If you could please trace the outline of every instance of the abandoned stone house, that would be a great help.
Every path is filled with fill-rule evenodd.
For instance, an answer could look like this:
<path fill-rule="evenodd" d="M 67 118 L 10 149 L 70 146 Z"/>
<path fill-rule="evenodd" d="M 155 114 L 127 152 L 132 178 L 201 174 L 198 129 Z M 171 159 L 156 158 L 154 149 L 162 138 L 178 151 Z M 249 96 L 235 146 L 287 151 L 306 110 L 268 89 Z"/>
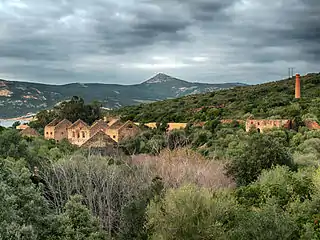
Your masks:
<path fill-rule="evenodd" d="M 115 141 L 102 130 L 100 130 L 97 132 L 89 139 L 83 144 L 82 143 L 81 147 L 89 149 L 91 151 L 96 152 L 94 153 L 98 152 L 104 155 L 110 155 L 119 154 L 119 151 L 117 142 Z"/>
<path fill-rule="evenodd" d="M 114 149 L 114 144 L 124 139 L 135 135 L 141 131 L 132 121 L 128 121 L 124 123 L 122 121 L 114 119 L 114 120 L 107 122 L 103 120 L 97 120 L 90 126 L 85 122 L 80 119 L 73 123 L 65 119 L 61 121 L 55 119 L 46 126 L 44 135 L 46 139 L 55 139 L 56 141 L 60 141 L 65 138 L 71 143 L 78 146 L 84 147 L 88 147 L 89 145 L 96 146 L 98 143 L 104 145 L 104 149 L 107 146 Z"/>
<path fill-rule="evenodd" d="M 90 135 L 90 126 L 86 123 L 80 119 L 79 119 L 70 126 L 68 128 L 68 138 L 69 142 L 75 145 L 80 146 L 84 144 L 91 136 Z"/>
<path fill-rule="evenodd" d="M 31 137 L 37 137 L 41 135 L 34 129 L 28 126 L 28 127 L 21 130 L 20 133 L 22 136 Z"/>
<path fill-rule="evenodd" d="M 101 119 L 96 121 L 95 121 L 90 128 L 90 135 L 91 137 L 95 135 L 98 132 L 102 130 L 104 131 L 108 126 L 108 123 Z"/>
<path fill-rule="evenodd" d="M 246 122 L 246 131 L 248 132 L 253 129 L 256 129 L 257 131 L 262 133 L 263 132 L 268 129 L 277 128 L 282 128 L 291 129 L 292 127 L 292 120 L 284 119 L 286 120 L 277 120 L 259 119 L 260 120 L 252 119 L 248 119 Z"/>
<path fill-rule="evenodd" d="M 69 120 L 65 119 L 61 121 L 57 120 L 59 119 L 55 119 L 47 125 L 45 127 L 44 131 L 44 135 L 45 139 L 55 139 L 56 141 L 60 141 L 63 139 L 68 139 L 68 129 L 72 124 Z"/>
<path fill-rule="evenodd" d="M 124 123 L 119 120 L 115 122 L 112 125 L 105 129 L 105 133 L 111 137 L 114 141 L 118 142 L 130 137 L 137 135 L 140 131 L 139 127 L 131 121 L 126 121 L 128 122 Z"/>

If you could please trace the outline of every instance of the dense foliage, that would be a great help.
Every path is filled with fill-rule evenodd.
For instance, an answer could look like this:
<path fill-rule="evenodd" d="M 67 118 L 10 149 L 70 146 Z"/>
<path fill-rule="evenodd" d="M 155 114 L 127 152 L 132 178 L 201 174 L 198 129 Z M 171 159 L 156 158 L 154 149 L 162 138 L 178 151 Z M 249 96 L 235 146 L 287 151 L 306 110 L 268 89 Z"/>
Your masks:
<path fill-rule="evenodd" d="M 165 134 L 165 126 L 159 125 L 158 129 L 145 131 L 136 138 L 124 141 L 122 147 L 132 154 L 146 153 L 151 155 L 138 155 L 133 159 L 122 157 L 112 158 L 89 154 L 72 146 L 66 141 L 56 143 L 38 138 L 24 138 L 14 129 L 4 129 L 0 134 L 0 181 L 0 197 L 1 214 L 0 239 L 163 239 L 316 239 L 320 237 L 319 225 L 320 215 L 320 173 L 318 168 L 320 152 L 319 145 L 320 131 L 309 131 L 302 127 L 299 132 L 277 129 L 261 134 L 252 132 L 246 133 L 241 126 L 232 124 L 217 124 L 211 123 L 202 128 L 190 126 L 186 129 Z M 36 165 L 39 169 L 39 173 L 32 171 Z M 238 186 L 231 183 L 234 178 Z M 231 178 L 226 177 L 227 172 Z"/>
<path fill-rule="evenodd" d="M 91 151 L 76 148 L 64 140 L 58 143 L 40 138 L 24 138 L 15 129 L 0 129 L 0 239 L 53 240 L 73 240 L 84 239 L 95 240 L 200 239 L 232 239 L 236 240 L 257 239 L 271 240 L 278 239 L 320 239 L 320 130 L 310 130 L 303 126 L 292 129 L 271 129 L 262 133 L 245 131 L 244 126 L 236 122 L 221 125 L 218 115 L 205 113 L 210 120 L 202 127 L 190 124 L 183 130 L 168 132 L 166 120 L 158 124 L 157 129 L 148 129 L 141 125 L 143 131 L 137 136 L 121 142 L 120 146 L 127 155 L 111 157 L 98 155 L 92 155 Z M 60 113 L 78 117 L 83 109 L 81 104 L 74 99 L 72 106 L 81 106 L 70 111 L 66 102 Z M 304 100 L 290 105 L 307 112 L 309 117 L 318 118 L 319 105 L 304 110 Z M 293 115 L 298 119 L 300 110 L 296 110 Z"/>
<path fill-rule="evenodd" d="M 96 120 L 102 118 L 101 108 L 101 104 L 97 102 L 94 102 L 90 104 L 85 104 L 83 99 L 76 96 L 73 96 L 70 101 L 64 101 L 57 105 L 50 111 L 44 110 L 40 111 L 36 116 L 36 121 L 30 122 L 30 126 L 42 132 L 43 132 L 44 127 L 54 119 L 56 118 L 60 120 L 67 119 L 72 122 L 74 122 L 81 119 L 90 125 Z"/>
<path fill-rule="evenodd" d="M 320 111 L 318 107 L 320 104 L 320 73 L 318 74 L 309 74 L 301 78 L 301 92 L 302 98 L 298 101 L 294 99 L 295 79 L 285 80 L 252 86 L 238 87 L 232 89 L 197 95 L 192 95 L 176 99 L 157 102 L 150 104 L 142 104 L 138 106 L 131 106 L 122 108 L 112 113 L 121 115 L 125 120 L 129 119 L 138 122 L 160 122 L 164 121 L 171 122 L 208 121 L 216 118 L 245 119 L 250 116 L 257 118 L 280 118 L 289 119 L 308 117 L 313 116 L 320 119 Z"/>

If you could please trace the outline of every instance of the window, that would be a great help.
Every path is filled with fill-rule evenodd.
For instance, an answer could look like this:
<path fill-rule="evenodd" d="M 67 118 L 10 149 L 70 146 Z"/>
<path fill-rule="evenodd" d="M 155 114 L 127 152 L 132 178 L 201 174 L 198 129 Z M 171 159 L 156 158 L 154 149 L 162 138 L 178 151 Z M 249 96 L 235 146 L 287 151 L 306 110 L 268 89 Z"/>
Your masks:
<path fill-rule="evenodd" d="M 253 124 L 253 121 L 251 121 L 251 124 Z"/>
<path fill-rule="evenodd" d="M 51 133 L 50 131 L 50 135 L 53 135 L 52 131 Z"/>
<path fill-rule="evenodd" d="M 62 136 L 64 133 L 65 132 L 61 132 Z"/>
<path fill-rule="evenodd" d="M 116 137 L 114 134 L 113 136 L 114 140 Z"/>
<path fill-rule="evenodd" d="M 77 135 L 78 138 L 80 138 L 80 132 L 78 132 Z"/>
<path fill-rule="evenodd" d="M 258 122 L 258 127 L 260 124 L 260 122 Z"/>
<path fill-rule="evenodd" d="M 85 138 L 85 132 L 82 132 L 82 137 Z"/>
<path fill-rule="evenodd" d="M 50 134 L 48 133 L 50 132 L 46 132 L 46 135 Z"/>

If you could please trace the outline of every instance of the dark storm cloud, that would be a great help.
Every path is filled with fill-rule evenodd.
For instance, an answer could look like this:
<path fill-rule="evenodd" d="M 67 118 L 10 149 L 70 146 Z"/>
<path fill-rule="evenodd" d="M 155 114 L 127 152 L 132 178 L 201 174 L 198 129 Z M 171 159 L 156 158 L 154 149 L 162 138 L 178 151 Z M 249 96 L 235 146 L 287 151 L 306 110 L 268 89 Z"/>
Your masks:
<path fill-rule="evenodd" d="M 196 1 L 190 0 L 182 1 L 184 0 L 174 0 L 181 4 L 185 4 L 189 9 L 191 12 L 195 20 L 204 21 L 210 21 L 214 20 L 218 21 L 222 21 L 226 20 L 228 16 L 224 13 L 225 9 L 226 9 L 234 4 L 237 0 L 227 0 L 223 1 L 217 0 L 200 0 Z"/>
<path fill-rule="evenodd" d="M 43 0 L 2 0 L 0 4 L 0 76 L 9 76 L 15 79 L 56 82 L 97 81 L 130 83 L 130 81 L 141 81 L 160 70 L 189 80 L 214 81 L 247 81 L 258 82 L 282 77 L 288 67 L 295 66 L 300 72 L 316 71 L 320 61 L 320 2 L 315 0 L 225 0 L 93 0 L 89 2 L 82 0 Z M 235 76 L 247 76 L 236 80 Z M 258 77 L 264 75 L 264 80 Z"/>

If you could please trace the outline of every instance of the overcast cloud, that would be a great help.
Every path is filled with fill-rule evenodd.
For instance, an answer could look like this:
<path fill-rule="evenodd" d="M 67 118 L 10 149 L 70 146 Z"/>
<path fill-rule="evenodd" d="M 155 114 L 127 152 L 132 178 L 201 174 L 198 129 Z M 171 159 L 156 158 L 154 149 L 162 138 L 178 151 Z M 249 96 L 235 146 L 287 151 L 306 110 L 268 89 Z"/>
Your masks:
<path fill-rule="evenodd" d="M 302 74 L 320 71 L 320 0 L 140 0 L 0 0 L 0 78 L 7 79 L 60 84 L 68 82 L 97 82 L 130 84 L 142 82 L 157 72 L 161 72 L 190 81 L 217 83 L 222 82 L 243 82 L 251 84 L 280 79 L 287 76 L 288 67 L 293 67 Z"/>

